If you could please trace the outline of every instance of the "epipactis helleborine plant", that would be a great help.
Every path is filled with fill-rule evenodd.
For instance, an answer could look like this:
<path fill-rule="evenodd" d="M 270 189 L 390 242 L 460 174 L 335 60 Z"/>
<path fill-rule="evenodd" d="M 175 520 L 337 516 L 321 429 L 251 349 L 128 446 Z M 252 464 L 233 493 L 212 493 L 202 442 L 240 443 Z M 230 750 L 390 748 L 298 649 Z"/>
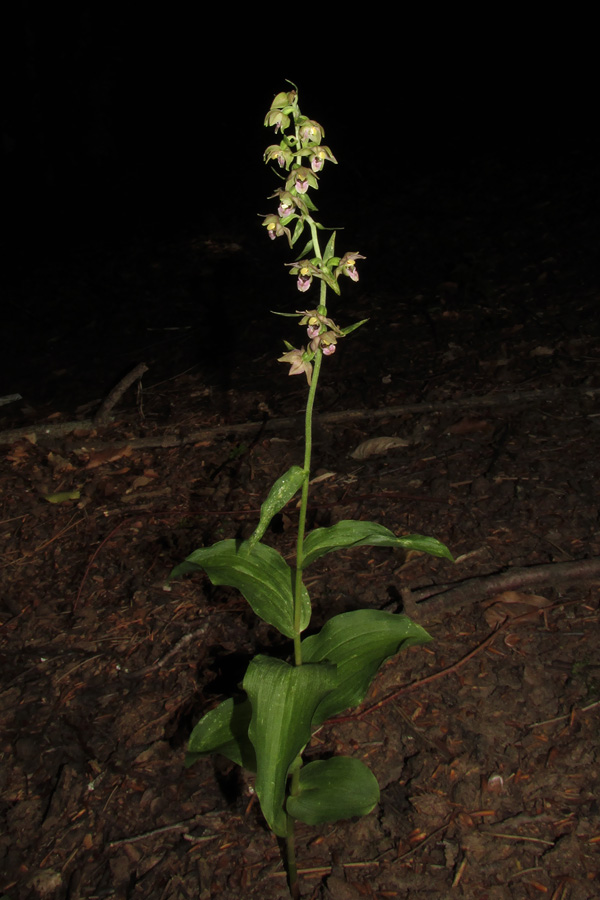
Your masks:
<path fill-rule="evenodd" d="M 432 640 L 425 630 L 406 616 L 372 608 L 347 612 L 331 617 L 319 631 L 303 638 L 311 620 L 311 601 L 303 577 L 315 560 L 333 551 L 368 545 L 409 549 L 453 559 L 446 546 L 434 538 L 417 535 L 398 536 L 378 523 L 348 520 L 306 533 L 306 518 L 311 466 L 313 406 L 323 358 L 335 353 L 339 341 L 368 320 L 341 327 L 328 314 L 327 291 L 340 295 L 340 276 L 359 281 L 357 262 L 366 258 L 356 251 L 335 255 L 335 232 L 331 232 L 323 251 L 318 236 L 327 229 L 313 218 L 317 209 L 309 193 L 317 188 L 326 163 L 338 163 L 329 147 L 324 144 L 325 128 L 300 113 L 297 88 L 276 95 L 264 123 L 273 128 L 280 142 L 268 146 L 263 159 L 279 168 L 284 186 L 273 193 L 278 209 L 263 218 L 263 224 L 270 239 L 285 237 L 292 249 L 306 230 L 308 241 L 289 266 L 301 294 L 320 289 L 315 307 L 284 315 L 298 316 L 307 338 L 300 348 L 288 343 L 279 361 L 289 365 L 289 375 L 305 375 L 307 382 L 303 466 L 293 466 L 276 480 L 262 506 L 258 525 L 248 540 L 225 540 L 197 550 L 171 572 L 171 578 L 202 569 L 213 584 L 238 588 L 257 615 L 294 643 L 291 662 L 259 654 L 250 661 L 238 696 L 227 699 L 203 716 L 191 734 L 185 765 L 206 754 L 219 753 L 255 774 L 255 791 L 268 826 L 281 841 L 291 896 L 299 897 L 293 824 L 297 821 L 314 825 L 369 813 L 379 801 L 379 785 L 370 770 L 360 759 L 340 756 L 304 763 L 303 754 L 314 732 L 324 721 L 362 702 L 380 666 L 400 650 Z M 282 556 L 262 540 L 272 519 L 300 492 L 295 566 L 290 567 Z"/>

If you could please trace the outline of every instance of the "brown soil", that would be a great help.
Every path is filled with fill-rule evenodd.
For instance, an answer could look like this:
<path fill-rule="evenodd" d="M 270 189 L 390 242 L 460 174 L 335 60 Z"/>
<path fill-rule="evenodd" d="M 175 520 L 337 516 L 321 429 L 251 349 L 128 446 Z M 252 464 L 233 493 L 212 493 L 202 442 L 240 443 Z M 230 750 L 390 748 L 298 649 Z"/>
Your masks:
<path fill-rule="evenodd" d="M 370 315 L 371 321 L 327 360 L 319 400 L 310 524 L 327 525 L 344 518 L 373 519 L 398 532 L 432 534 L 450 546 L 457 563 L 377 549 L 327 556 L 309 572 L 315 627 L 337 612 L 363 606 L 406 610 L 430 631 L 435 641 L 386 663 L 362 708 L 322 727 L 308 755 L 343 753 L 368 761 L 381 785 L 381 802 L 369 817 L 316 828 L 297 828 L 303 898 L 547 898 L 582 900 L 600 896 L 600 679 L 598 583 L 600 324 L 598 315 L 597 214 L 590 205 L 598 170 L 581 156 L 511 171 L 496 160 L 448 177 L 419 179 L 389 206 L 374 199 L 380 230 L 357 244 L 368 257 L 359 286 L 344 285 L 339 324 Z M 285 253 L 233 234 L 142 239 L 124 249 L 79 247 L 68 259 L 46 263 L 16 284 L 9 300 L 25 328 L 28 301 L 43 310 L 43 335 L 27 333 L 28 356 L 15 344 L 12 381 L 26 403 L 1 407 L 3 429 L 25 428 L 7 440 L 0 471 L 2 615 L 0 887 L 8 898 L 282 898 L 287 894 L 277 843 L 264 826 L 250 783 L 222 758 L 183 768 L 186 739 L 199 716 L 235 687 L 254 652 L 286 652 L 281 639 L 253 616 L 240 596 L 197 575 L 163 589 L 169 570 L 197 546 L 252 531 L 262 500 L 274 478 L 301 459 L 301 410 L 307 386 L 274 361 L 282 339 L 297 327 L 292 320 L 269 317 L 268 309 L 298 303 L 286 272 L 265 287 L 262 268 L 277 268 Z M 88 418 L 113 383 L 142 360 L 150 371 L 120 399 L 107 426 L 60 431 L 60 422 Z M 291 503 L 266 538 L 291 558 L 297 510 Z M 362 460 L 351 454 L 374 436 L 404 440 Z M 52 504 L 47 495 L 76 490 L 80 496 Z"/>

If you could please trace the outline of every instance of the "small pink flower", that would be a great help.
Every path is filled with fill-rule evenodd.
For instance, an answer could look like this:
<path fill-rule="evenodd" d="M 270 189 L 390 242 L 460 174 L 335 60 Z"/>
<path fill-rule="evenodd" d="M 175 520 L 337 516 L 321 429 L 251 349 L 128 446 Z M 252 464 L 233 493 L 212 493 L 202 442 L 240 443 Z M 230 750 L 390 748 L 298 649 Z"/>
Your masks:
<path fill-rule="evenodd" d="M 278 208 L 278 214 L 282 219 L 294 212 L 294 205 L 286 205 L 285 201 L 282 201 Z"/>
<path fill-rule="evenodd" d="M 283 226 L 278 216 L 274 215 L 267 215 L 264 219 L 262 224 L 267 228 L 267 233 L 270 239 L 273 240 L 284 235 L 288 238 L 291 247 L 291 235 L 290 231 L 287 227 Z"/>
<path fill-rule="evenodd" d="M 302 315 L 299 325 L 306 325 L 310 327 L 324 326 L 338 336 L 343 336 L 343 332 L 338 327 L 332 319 L 320 313 L 318 309 L 310 310 L 296 311 L 297 315 Z M 317 336 L 308 334 L 312 337 Z M 320 333 L 317 330 L 316 334 Z"/>
<path fill-rule="evenodd" d="M 290 119 L 288 115 L 283 112 L 282 109 L 272 109 L 267 114 L 265 118 L 264 125 L 268 127 L 274 127 L 276 133 L 281 130 L 287 129 L 290 123 Z"/>
<path fill-rule="evenodd" d="M 358 259 L 365 259 L 365 257 L 358 253 L 352 253 L 348 252 L 342 257 L 334 273 L 336 278 L 341 274 L 349 276 L 353 281 L 357 282 L 359 279 L 359 275 L 354 262 Z"/>
<path fill-rule="evenodd" d="M 297 286 L 299 291 L 305 292 L 309 289 L 313 279 L 312 275 L 309 268 L 304 266 L 299 269 L 297 281 Z"/>
<path fill-rule="evenodd" d="M 317 177 L 313 172 L 310 167 L 304 166 L 299 166 L 291 171 L 290 175 L 286 181 L 285 190 L 290 192 L 293 188 L 300 195 L 306 193 L 309 187 L 316 189 L 318 188 L 318 182 Z"/>
<path fill-rule="evenodd" d="M 337 336 L 333 331 L 327 331 L 313 338 L 310 345 L 310 349 L 314 352 L 320 347 L 324 355 L 328 356 L 333 354 L 336 348 Z"/>

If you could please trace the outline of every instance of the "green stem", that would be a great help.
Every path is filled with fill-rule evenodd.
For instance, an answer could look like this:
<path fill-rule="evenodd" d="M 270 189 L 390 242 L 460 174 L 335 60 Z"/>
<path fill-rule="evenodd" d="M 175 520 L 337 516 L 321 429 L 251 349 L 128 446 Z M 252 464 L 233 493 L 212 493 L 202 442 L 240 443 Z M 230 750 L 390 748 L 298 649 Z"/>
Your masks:
<path fill-rule="evenodd" d="M 312 419 L 315 397 L 323 355 L 320 348 L 315 355 L 311 383 L 307 400 L 305 416 L 305 444 L 304 465 L 305 477 L 302 488 L 297 541 L 297 557 L 294 590 L 294 657 L 296 666 L 302 665 L 300 630 L 303 552 L 310 476 L 312 445 Z M 321 254 L 316 226 L 310 217 L 309 221 L 315 254 L 320 260 Z M 320 282 L 320 305 L 326 308 L 326 293 L 327 287 L 324 281 Z"/>
<path fill-rule="evenodd" d="M 297 540 L 297 557 L 294 590 L 294 652 L 296 665 L 302 665 L 300 634 L 303 550 L 306 522 L 310 475 L 312 446 L 312 419 L 316 390 L 318 382 L 322 359 L 322 352 L 319 348 L 315 356 L 313 372 L 307 402 L 305 416 L 305 444 L 304 465 L 305 477 L 302 488 Z"/>
<path fill-rule="evenodd" d="M 298 881 L 295 847 L 294 820 L 289 814 L 287 820 L 286 849 L 286 866 L 289 890 L 293 900 L 300 897 Z"/>
<path fill-rule="evenodd" d="M 299 888 L 297 882 L 297 873 L 295 852 L 294 819 L 287 813 L 286 854 L 286 868 L 288 875 L 288 883 L 291 894 L 293 898 L 299 897 Z M 290 776 L 289 795 L 296 796 L 300 793 L 299 780 L 300 770 L 302 766 L 302 758 L 300 754 L 290 767 L 291 778 Z"/>

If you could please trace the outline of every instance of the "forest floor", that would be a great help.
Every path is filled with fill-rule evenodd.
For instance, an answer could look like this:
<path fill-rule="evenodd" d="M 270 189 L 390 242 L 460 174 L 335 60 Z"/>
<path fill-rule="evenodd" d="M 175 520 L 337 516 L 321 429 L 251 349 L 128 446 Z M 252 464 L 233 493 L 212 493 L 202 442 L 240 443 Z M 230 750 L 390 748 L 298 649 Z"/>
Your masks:
<path fill-rule="evenodd" d="M 371 318 L 325 362 L 317 407 L 309 527 L 355 518 L 378 521 L 396 532 L 433 535 L 449 546 L 456 562 L 378 548 L 331 554 L 315 564 L 307 584 L 314 604 L 312 629 L 337 612 L 363 607 L 403 610 L 431 632 L 433 643 L 406 651 L 384 665 L 363 706 L 323 725 L 308 750 L 309 756 L 343 753 L 367 761 L 381 784 L 381 802 L 364 818 L 297 830 L 298 861 L 304 898 L 426 898 L 591 900 L 600 896 L 600 491 L 600 288 L 597 264 L 597 169 L 583 156 L 514 172 L 495 160 L 449 180 L 422 177 L 381 211 L 358 285 L 344 284 L 339 324 Z M 275 361 L 284 336 L 294 341 L 295 320 L 270 317 L 260 270 L 272 249 L 234 234 L 185 234 L 168 238 L 141 238 L 118 250 L 99 243 L 42 264 L 13 284 L 8 303 L 22 334 L 35 307 L 39 327 L 7 349 L 14 387 L 25 400 L 0 407 L 0 612 L 1 682 L 0 703 L 0 891 L 10 900 L 34 898 L 180 900 L 239 897 L 285 898 L 286 886 L 278 845 L 265 826 L 249 780 L 224 759 L 205 758 L 186 770 L 182 760 L 194 722 L 238 684 L 255 652 L 286 652 L 280 636 L 256 618 L 240 595 L 196 575 L 165 585 L 169 571 L 194 549 L 225 537 L 249 536 L 272 480 L 302 460 L 302 416 L 307 384 Z M 116 402 L 107 424 L 94 423 L 94 412 L 112 384 L 141 361 L 149 371 Z M 293 561 L 297 508 L 292 501 L 264 538 Z M 301 307 L 286 273 L 272 288 Z"/>

